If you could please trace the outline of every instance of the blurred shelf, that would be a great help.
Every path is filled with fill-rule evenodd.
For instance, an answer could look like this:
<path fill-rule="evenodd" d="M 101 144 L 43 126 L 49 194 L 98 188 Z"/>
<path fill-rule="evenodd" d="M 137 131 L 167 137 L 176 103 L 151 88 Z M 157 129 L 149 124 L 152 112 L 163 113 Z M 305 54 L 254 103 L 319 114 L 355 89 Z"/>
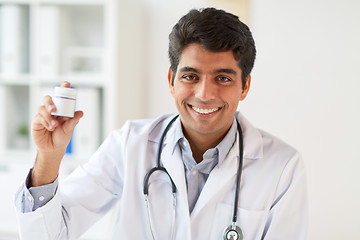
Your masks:
<path fill-rule="evenodd" d="M 101 75 L 97 76 L 93 75 L 88 75 L 84 74 L 83 76 L 78 76 L 80 75 L 74 76 L 56 76 L 58 77 L 52 76 L 46 77 L 42 76 L 37 79 L 36 82 L 42 85 L 49 85 L 53 86 L 58 85 L 63 82 L 66 81 L 79 88 L 84 87 L 104 87 L 105 78 Z"/>
<path fill-rule="evenodd" d="M 109 1 L 107 0 L 0 0 L 0 4 L 49 4 L 54 5 L 52 4 L 61 5 L 101 5 Z"/>
<path fill-rule="evenodd" d="M 143 12 L 138 1 L 99 0 L 0 0 L 0 189 L 4 189 L 0 206 L 0 239 L 17 239 L 17 223 L 13 208 L 13 194 L 24 180 L 36 157 L 36 149 L 30 135 L 31 123 L 42 103 L 43 96 L 52 94 L 53 88 L 65 81 L 70 82 L 78 91 L 76 108 L 85 112 L 84 116 L 74 130 L 73 134 L 71 154 L 67 154 L 62 161 L 59 177 L 67 176 L 73 169 L 87 161 L 110 131 L 119 127 L 129 118 L 137 118 L 135 109 L 143 109 L 140 100 L 144 94 L 140 87 L 145 79 L 139 72 L 143 71 L 144 52 L 138 49 L 146 35 L 146 24 Z M 110 223 L 106 219 L 94 230 L 90 230 L 83 239 L 100 239 L 108 234 Z"/>
<path fill-rule="evenodd" d="M 112 21 L 105 21 L 106 16 L 113 16 L 107 11 L 114 10 L 109 7 L 115 0 L 14 0 L 8 1 L 0 0 L 0 112 L 7 113 L 0 116 L 0 153 L 0 161 L 5 158 L 26 159 L 30 155 L 22 153 L 29 151 L 34 151 L 29 134 L 31 122 L 37 112 L 38 107 L 42 104 L 42 100 L 45 95 L 52 95 L 53 88 L 65 81 L 70 82 L 72 86 L 78 88 L 78 95 L 77 106 L 87 111 L 81 123 L 89 129 L 93 129 L 91 137 L 81 132 L 88 131 L 83 127 L 77 127 L 74 133 L 74 159 L 87 157 L 96 150 L 103 139 L 106 129 L 115 127 L 103 124 L 106 119 L 113 119 L 112 111 L 106 110 L 114 100 L 115 94 L 103 94 L 115 91 L 114 85 L 117 80 L 116 75 L 111 67 L 104 67 L 106 62 L 110 62 L 116 53 L 115 46 L 105 42 L 111 32 L 116 30 L 111 28 L 114 24 L 109 25 Z M 25 131 L 22 135 L 19 131 Z"/>
<path fill-rule="evenodd" d="M 31 81 L 32 76 L 29 74 L 10 74 L 12 75 L 5 74 L 1 74 L 0 72 L 0 85 L 28 85 L 32 82 Z"/>

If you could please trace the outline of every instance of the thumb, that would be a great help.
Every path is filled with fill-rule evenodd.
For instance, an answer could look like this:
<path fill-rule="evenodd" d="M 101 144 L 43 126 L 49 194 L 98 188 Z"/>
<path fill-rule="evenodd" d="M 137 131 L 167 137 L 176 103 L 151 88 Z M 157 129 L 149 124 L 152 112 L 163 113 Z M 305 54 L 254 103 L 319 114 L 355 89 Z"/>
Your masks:
<path fill-rule="evenodd" d="M 65 122 L 63 126 L 63 130 L 65 133 L 69 133 L 69 134 L 73 131 L 74 127 L 78 124 L 79 120 L 83 117 L 84 113 L 81 111 L 76 111 L 73 118 L 68 120 L 68 121 Z"/>

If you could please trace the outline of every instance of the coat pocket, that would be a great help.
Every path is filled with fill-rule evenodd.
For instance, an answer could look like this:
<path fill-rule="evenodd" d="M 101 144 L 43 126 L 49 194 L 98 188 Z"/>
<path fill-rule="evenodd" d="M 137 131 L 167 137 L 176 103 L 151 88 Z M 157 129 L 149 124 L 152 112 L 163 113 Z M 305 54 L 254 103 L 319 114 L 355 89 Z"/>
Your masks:
<path fill-rule="evenodd" d="M 267 212 L 262 210 L 247 210 L 242 208 L 238 208 L 238 213 L 237 226 L 239 226 L 243 232 L 244 240 L 260 240 L 262 236 L 265 227 L 266 221 Z M 223 235 L 224 231 L 227 227 L 231 225 L 233 212 L 233 207 L 234 206 L 222 203 L 219 203 L 216 208 L 215 218 L 214 218 L 212 226 L 211 235 L 210 240 L 216 240 L 223 239 Z"/>

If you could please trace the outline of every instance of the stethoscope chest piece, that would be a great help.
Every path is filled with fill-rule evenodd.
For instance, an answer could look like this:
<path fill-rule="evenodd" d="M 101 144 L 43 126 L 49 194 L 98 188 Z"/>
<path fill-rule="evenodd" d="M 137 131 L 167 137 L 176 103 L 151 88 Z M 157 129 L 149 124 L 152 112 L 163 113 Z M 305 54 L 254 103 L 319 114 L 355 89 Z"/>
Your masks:
<path fill-rule="evenodd" d="M 229 225 L 224 231 L 224 236 L 223 234 L 224 240 L 241 240 L 243 239 L 243 235 L 241 230 L 238 226 L 234 225 Z"/>

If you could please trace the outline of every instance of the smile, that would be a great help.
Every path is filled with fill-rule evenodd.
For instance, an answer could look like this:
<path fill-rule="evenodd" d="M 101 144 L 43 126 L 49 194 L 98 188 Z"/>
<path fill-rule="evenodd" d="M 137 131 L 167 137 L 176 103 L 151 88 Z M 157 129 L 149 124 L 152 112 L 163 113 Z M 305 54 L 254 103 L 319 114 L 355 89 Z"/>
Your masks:
<path fill-rule="evenodd" d="M 196 112 L 202 114 L 208 114 L 218 111 L 220 108 L 219 107 L 215 108 L 207 109 L 203 109 L 192 106 L 190 107 Z"/>

